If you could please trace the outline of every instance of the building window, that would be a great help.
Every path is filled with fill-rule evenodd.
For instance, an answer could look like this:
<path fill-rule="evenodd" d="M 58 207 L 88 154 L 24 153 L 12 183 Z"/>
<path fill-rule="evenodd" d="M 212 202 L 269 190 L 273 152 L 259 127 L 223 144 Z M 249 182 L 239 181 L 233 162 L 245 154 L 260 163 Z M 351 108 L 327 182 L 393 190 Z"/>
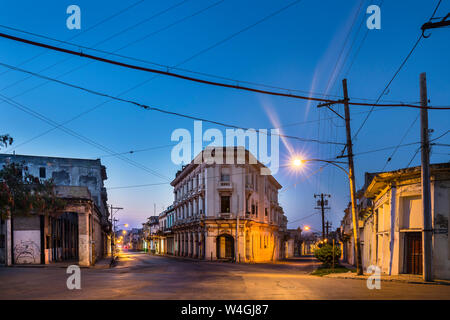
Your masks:
<path fill-rule="evenodd" d="M 1 234 L 3 235 L 0 235 L 0 248 L 3 249 L 5 248 L 5 235 Z"/>
<path fill-rule="evenodd" d="M 221 213 L 230 213 L 230 196 L 221 196 Z"/>
<path fill-rule="evenodd" d="M 265 215 L 267 218 L 268 214 L 268 210 L 269 209 L 265 208 Z"/>
<path fill-rule="evenodd" d="M 40 178 L 46 178 L 46 168 L 44 167 L 40 167 L 39 170 L 39 174 Z"/>
<path fill-rule="evenodd" d="M 230 169 L 228 168 L 222 168 L 221 173 L 221 181 L 225 182 L 229 182 L 230 180 Z"/>

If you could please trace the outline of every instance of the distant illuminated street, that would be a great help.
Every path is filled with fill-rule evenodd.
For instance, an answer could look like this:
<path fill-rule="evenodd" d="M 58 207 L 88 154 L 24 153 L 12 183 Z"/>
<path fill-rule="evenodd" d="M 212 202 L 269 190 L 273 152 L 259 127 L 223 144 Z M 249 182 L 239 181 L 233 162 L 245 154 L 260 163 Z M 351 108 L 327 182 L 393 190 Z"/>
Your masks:
<path fill-rule="evenodd" d="M 368 290 L 365 281 L 357 280 L 324 278 L 309 275 L 317 263 L 309 258 L 277 264 L 257 264 L 253 265 L 226 263 L 215 263 L 195 261 L 137 253 L 122 253 L 118 266 L 112 269 L 81 268 L 81 290 L 68 290 L 66 286 L 67 275 L 64 267 L 22 267 L 0 268 L 0 299 L 450 299 L 450 286 L 442 285 L 427 285 L 392 282 L 382 282 L 381 290 Z"/>

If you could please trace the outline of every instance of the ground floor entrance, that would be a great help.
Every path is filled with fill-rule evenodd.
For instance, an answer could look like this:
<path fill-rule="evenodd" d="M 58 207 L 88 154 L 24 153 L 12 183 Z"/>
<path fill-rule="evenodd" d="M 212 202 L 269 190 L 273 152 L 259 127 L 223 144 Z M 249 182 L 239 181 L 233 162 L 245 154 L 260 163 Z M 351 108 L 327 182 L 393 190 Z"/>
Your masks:
<path fill-rule="evenodd" d="M 219 235 L 216 239 L 216 255 L 218 259 L 225 259 L 234 260 L 234 240 L 233 236 L 226 234 L 221 234 L 223 235 Z"/>
<path fill-rule="evenodd" d="M 46 244 L 46 248 L 49 262 L 63 261 L 74 260 L 78 260 L 78 252 L 79 248 L 78 243 L 78 217 L 77 213 L 68 212 L 56 217 L 48 217 L 48 224 Z"/>
<path fill-rule="evenodd" d="M 411 274 L 423 274 L 422 253 L 422 236 L 421 232 L 409 232 L 405 234 L 405 251 L 406 273 Z"/>

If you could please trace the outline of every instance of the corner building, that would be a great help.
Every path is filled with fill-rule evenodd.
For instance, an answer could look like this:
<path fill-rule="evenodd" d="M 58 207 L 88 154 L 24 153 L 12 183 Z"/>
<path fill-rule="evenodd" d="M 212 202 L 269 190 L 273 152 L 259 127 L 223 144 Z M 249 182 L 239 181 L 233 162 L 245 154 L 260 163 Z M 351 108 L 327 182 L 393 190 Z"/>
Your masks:
<path fill-rule="evenodd" d="M 171 183 L 174 188 L 173 219 L 171 227 L 174 238 L 174 255 L 190 257 L 207 260 L 231 260 L 239 262 L 266 262 L 278 260 L 284 258 L 286 253 L 287 239 L 286 226 L 288 222 L 278 201 L 278 192 L 282 187 L 272 175 L 262 175 L 261 172 L 268 172 L 268 168 L 262 164 L 248 151 L 241 147 L 206 147 L 189 165 L 183 166 L 182 170 L 178 171 L 175 178 Z M 211 154 L 215 160 L 211 162 Z"/>

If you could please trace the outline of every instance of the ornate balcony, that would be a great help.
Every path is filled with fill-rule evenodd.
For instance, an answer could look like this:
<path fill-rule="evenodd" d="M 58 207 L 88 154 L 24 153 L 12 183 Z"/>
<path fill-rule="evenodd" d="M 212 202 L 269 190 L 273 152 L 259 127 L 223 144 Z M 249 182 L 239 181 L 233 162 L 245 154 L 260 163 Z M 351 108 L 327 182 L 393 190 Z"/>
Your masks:
<path fill-rule="evenodd" d="M 218 217 L 224 219 L 231 218 L 232 214 L 228 212 L 229 213 L 218 213 Z"/>
<path fill-rule="evenodd" d="M 233 187 L 232 182 L 230 181 L 219 181 L 217 186 L 217 190 L 220 191 L 232 191 Z"/>

